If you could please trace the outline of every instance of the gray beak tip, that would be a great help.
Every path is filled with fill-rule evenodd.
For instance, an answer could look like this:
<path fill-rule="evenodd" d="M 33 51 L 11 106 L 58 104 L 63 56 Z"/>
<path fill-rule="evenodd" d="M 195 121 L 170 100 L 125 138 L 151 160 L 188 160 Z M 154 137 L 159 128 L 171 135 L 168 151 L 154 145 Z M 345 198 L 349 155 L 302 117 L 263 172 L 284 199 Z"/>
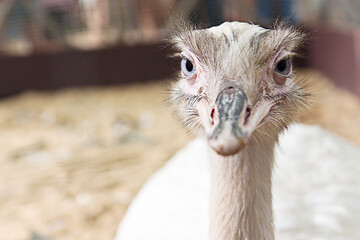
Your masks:
<path fill-rule="evenodd" d="M 245 140 L 242 138 L 236 138 L 235 136 L 231 136 L 228 138 L 215 138 L 217 139 L 209 138 L 208 140 L 210 147 L 219 154 L 224 156 L 228 156 L 233 155 L 237 153 L 243 149 L 246 145 Z"/>

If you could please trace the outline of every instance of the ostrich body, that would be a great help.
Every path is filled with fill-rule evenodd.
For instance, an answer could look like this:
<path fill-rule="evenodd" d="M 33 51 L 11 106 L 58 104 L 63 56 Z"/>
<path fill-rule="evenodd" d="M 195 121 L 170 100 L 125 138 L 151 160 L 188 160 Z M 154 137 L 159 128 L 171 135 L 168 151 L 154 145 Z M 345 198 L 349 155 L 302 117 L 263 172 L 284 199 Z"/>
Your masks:
<path fill-rule="evenodd" d="M 202 129 L 208 142 L 211 174 L 210 191 L 209 236 L 210 240 L 274 240 L 272 204 L 272 172 L 274 161 L 274 148 L 278 140 L 278 136 L 289 124 L 297 119 L 305 108 L 309 96 L 304 82 L 296 79 L 293 73 L 291 59 L 303 41 L 304 34 L 298 30 L 281 25 L 271 30 L 245 23 L 234 22 L 207 29 L 196 30 L 186 25 L 177 26 L 171 41 L 181 57 L 181 73 L 178 81 L 174 84 L 171 98 L 175 111 L 189 130 Z"/>
<path fill-rule="evenodd" d="M 360 168 L 359 162 L 360 148 L 349 142 L 317 126 L 295 124 L 279 136 L 279 144 L 275 149 L 276 163 L 274 167 L 273 184 L 273 198 L 275 234 L 275 240 L 360 240 L 360 207 L 359 203 L 360 195 L 360 179 L 358 175 Z M 210 178 L 211 163 L 209 159 L 208 146 L 204 138 L 200 137 L 191 142 L 177 153 L 160 169 L 148 180 L 132 202 L 118 229 L 116 240 L 141 240 L 145 239 L 168 240 L 209 240 Z"/>

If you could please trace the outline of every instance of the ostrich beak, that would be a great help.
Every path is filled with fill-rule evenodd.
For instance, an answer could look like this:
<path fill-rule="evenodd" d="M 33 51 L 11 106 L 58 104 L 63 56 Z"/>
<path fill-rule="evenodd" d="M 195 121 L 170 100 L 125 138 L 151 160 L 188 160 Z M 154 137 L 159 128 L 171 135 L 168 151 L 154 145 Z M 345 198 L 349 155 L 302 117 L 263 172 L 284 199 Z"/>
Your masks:
<path fill-rule="evenodd" d="M 208 136 L 208 142 L 211 147 L 220 155 L 227 156 L 235 154 L 244 148 L 248 139 L 248 135 L 245 129 L 244 125 L 246 124 L 247 120 L 249 114 L 247 110 L 247 97 L 245 93 L 241 90 L 233 87 L 229 87 L 221 92 L 218 96 L 216 100 L 216 107 L 217 123 L 213 128 L 212 132 Z"/>

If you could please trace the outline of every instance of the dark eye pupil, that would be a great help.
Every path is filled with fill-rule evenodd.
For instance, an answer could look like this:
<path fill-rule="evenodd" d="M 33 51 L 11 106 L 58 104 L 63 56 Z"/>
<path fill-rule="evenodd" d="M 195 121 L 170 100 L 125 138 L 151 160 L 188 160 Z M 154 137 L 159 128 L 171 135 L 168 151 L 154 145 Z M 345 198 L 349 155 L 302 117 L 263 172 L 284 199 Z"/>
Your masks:
<path fill-rule="evenodd" d="M 192 72 L 193 70 L 193 63 L 192 65 L 191 61 L 187 60 L 186 63 L 186 69 L 188 72 Z"/>
<path fill-rule="evenodd" d="M 277 64 L 276 69 L 277 71 L 281 73 L 282 72 L 284 72 L 287 68 L 287 62 L 286 60 L 282 60 Z"/>

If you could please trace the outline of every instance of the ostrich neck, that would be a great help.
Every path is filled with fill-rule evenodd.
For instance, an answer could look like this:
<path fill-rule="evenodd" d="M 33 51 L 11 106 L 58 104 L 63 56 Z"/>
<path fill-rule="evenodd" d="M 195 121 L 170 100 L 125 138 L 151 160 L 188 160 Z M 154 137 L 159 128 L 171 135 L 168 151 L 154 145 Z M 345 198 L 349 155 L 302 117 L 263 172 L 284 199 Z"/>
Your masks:
<path fill-rule="evenodd" d="M 276 141 L 273 139 L 268 141 L 258 142 L 249 142 L 248 146 L 236 156 L 226 157 L 222 157 L 211 151 L 211 188 L 210 211 L 210 240 L 273 240 L 274 236 L 272 206 L 271 181 L 272 168 L 274 157 L 274 146 Z"/>

